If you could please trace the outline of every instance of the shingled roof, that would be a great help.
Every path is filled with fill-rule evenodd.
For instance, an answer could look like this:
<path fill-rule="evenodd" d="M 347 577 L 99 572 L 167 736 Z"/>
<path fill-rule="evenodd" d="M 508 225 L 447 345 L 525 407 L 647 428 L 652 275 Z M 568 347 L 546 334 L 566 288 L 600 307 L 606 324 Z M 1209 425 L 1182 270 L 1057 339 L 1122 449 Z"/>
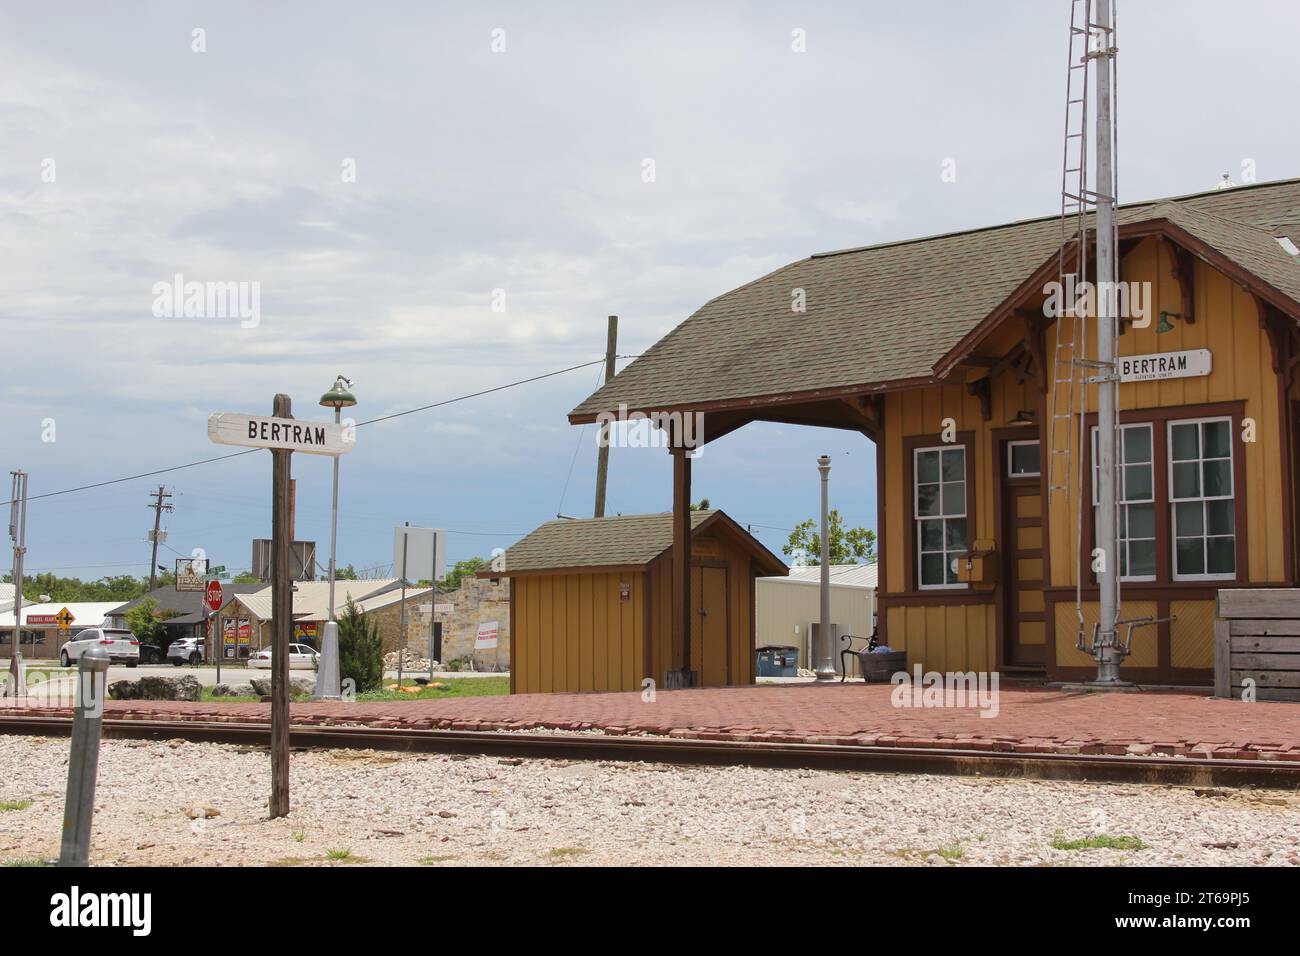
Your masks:
<path fill-rule="evenodd" d="M 931 381 L 937 364 L 1054 257 L 1060 245 L 1060 220 L 1054 216 L 988 228 L 813 255 L 711 300 L 570 413 L 572 422 L 588 421 L 623 404 L 640 411 L 701 408 L 746 401 L 761 405 L 800 393 Z M 1282 234 L 1300 242 L 1300 178 L 1121 206 L 1117 218 L 1121 229 L 1145 222 L 1170 221 L 1291 300 L 1300 312 L 1300 260 L 1287 254 L 1274 238 Z M 792 293 L 799 288 L 806 292 L 806 313 L 792 312 Z"/>
<path fill-rule="evenodd" d="M 556 570 L 643 567 L 667 551 L 673 544 L 672 513 L 658 513 L 546 522 L 508 549 L 504 555 L 504 571 L 480 571 L 479 577 L 507 577 L 512 574 Z M 720 510 L 691 511 L 692 533 L 717 525 L 726 526 L 736 538 L 746 541 L 765 566 L 765 573 L 782 574 L 786 565 Z"/>

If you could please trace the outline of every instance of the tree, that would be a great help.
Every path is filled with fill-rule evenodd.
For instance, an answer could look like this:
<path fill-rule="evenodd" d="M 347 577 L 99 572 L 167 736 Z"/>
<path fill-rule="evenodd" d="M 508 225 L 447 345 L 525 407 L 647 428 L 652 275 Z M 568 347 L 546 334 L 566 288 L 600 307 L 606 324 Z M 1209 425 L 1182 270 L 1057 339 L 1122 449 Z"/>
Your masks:
<path fill-rule="evenodd" d="M 231 583 L 236 584 L 257 584 L 264 583 L 256 576 L 249 571 L 245 570 L 240 572 L 232 577 Z"/>
<path fill-rule="evenodd" d="M 349 564 L 342 568 L 335 567 L 335 580 L 358 580 L 358 575 L 353 565 Z"/>
<path fill-rule="evenodd" d="M 180 612 L 170 609 L 159 611 L 157 602 L 152 597 L 146 597 L 126 614 L 125 618 L 128 627 L 142 644 L 150 644 L 162 650 L 166 648 L 168 631 L 164 621 L 177 616 Z"/>
<path fill-rule="evenodd" d="M 378 623 L 365 617 L 350 596 L 342 615 L 338 618 L 339 664 L 341 680 L 352 679 L 356 693 L 372 691 L 380 687 L 383 675 L 383 662 L 382 639 Z"/>
<path fill-rule="evenodd" d="M 488 565 L 487 559 L 479 557 L 472 558 L 456 562 L 453 566 L 437 584 L 438 589 L 443 592 L 458 590 L 462 578 L 473 575 Z"/>
<path fill-rule="evenodd" d="M 701 499 L 698 503 L 690 503 L 689 510 L 694 511 L 706 511 L 711 510 L 711 504 L 709 499 L 706 497 Z"/>
<path fill-rule="evenodd" d="M 832 509 L 828 514 L 829 534 L 829 556 L 831 564 L 840 564 L 864 562 L 871 563 L 876 560 L 876 532 L 860 527 L 845 529 L 838 509 Z M 791 532 L 788 543 L 782 549 L 784 554 L 796 556 L 796 564 L 820 565 L 821 543 L 818 527 L 820 522 L 814 519 L 808 519 L 800 524 Z"/>

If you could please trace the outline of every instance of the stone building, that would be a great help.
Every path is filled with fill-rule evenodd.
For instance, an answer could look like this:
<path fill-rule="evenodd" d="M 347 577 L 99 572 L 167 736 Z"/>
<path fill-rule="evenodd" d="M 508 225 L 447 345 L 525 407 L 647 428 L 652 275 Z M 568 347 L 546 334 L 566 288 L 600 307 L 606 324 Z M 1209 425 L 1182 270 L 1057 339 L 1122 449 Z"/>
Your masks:
<path fill-rule="evenodd" d="M 508 579 L 497 582 L 465 576 L 456 591 L 438 594 L 438 605 L 452 605 L 451 610 L 437 615 L 441 628 L 441 645 L 436 656 L 444 665 L 453 661 L 471 659 L 475 670 L 507 670 L 510 657 L 509 601 L 510 592 Z M 408 613 L 406 641 L 409 657 L 427 657 L 429 653 L 431 596 L 426 588 L 415 599 L 415 592 L 408 593 L 407 605 Z M 373 599 L 362 602 L 362 609 L 370 619 L 379 621 L 385 653 L 396 651 L 399 645 L 401 602 L 390 594 L 392 602 L 375 608 Z M 475 649 L 479 624 L 497 622 L 498 646 L 494 649 Z"/>

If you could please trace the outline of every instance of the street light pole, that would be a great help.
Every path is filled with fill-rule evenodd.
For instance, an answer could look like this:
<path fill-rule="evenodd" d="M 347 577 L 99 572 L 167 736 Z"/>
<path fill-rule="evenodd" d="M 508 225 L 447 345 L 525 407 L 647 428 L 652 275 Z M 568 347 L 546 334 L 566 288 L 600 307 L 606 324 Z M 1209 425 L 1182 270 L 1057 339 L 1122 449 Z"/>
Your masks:
<path fill-rule="evenodd" d="M 833 661 L 833 653 L 836 627 L 831 622 L 829 524 L 829 478 L 831 459 L 827 454 L 818 457 L 818 468 L 821 479 L 820 535 L 820 600 L 819 621 L 817 629 L 815 676 L 818 682 L 833 680 L 836 676 Z"/>
<path fill-rule="evenodd" d="M 341 695 L 338 638 L 335 604 L 336 557 L 339 473 L 339 455 L 334 455 L 333 460 L 333 479 L 330 551 L 328 577 L 329 583 L 328 616 L 321 642 L 321 652 L 315 690 L 313 697 L 319 700 L 338 700 Z M 332 388 L 321 397 L 320 405 L 334 408 L 335 424 L 341 423 L 341 408 L 354 406 L 357 400 L 351 390 L 352 382 L 340 374 Z"/>

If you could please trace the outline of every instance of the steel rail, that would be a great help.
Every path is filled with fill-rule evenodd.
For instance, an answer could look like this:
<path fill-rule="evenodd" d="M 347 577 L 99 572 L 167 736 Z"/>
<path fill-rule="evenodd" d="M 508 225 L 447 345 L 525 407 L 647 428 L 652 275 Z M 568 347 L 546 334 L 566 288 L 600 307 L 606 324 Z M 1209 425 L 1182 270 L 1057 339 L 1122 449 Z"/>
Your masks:
<path fill-rule="evenodd" d="M 695 765 L 768 767 L 841 771 L 902 773 L 1192 786 L 1245 786 L 1300 790 L 1300 763 L 1267 760 L 1023 753 L 932 748 L 697 740 L 655 736 L 400 729 L 382 729 L 360 726 L 290 725 L 291 748 L 365 749 L 559 759 L 651 762 Z M 104 737 L 144 739 L 185 739 L 190 741 L 269 746 L 271 729 L 268 723 L 180 720 L 104 718 Z M 0 715 L 0 733 L 54 736 L 69 735 L 72 721 L 65 717 Z"/>

